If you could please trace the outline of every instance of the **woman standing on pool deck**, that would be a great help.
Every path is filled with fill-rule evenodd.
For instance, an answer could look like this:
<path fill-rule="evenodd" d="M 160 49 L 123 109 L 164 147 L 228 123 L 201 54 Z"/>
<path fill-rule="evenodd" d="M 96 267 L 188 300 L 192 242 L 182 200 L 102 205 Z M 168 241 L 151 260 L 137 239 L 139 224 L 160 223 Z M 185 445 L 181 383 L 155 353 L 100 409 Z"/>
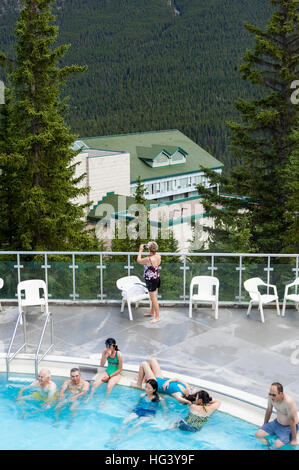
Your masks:
<path fill-rule="evenodd" d="M 159 306 L 157 296 L 157 290 L 160 286 L 159 267 L 161 263 L 161 256 L 157 253 L 158 247 L 156 242 L 153 241 L 148 243 L 148 245 L 140 245 L 139 249 L 139 253 L 137 258 L 137 262 L 144 265 L 144 278 L 149 294 L 151 302 L 151 311 L 144 316 L 151 316 L 155 317 L 149 322 L 155 323 L 160 321 Z M 148 249 L 150 254 L 148 257 L 142 259 L 142 253 L 144 249 Z"/>
<path fill-rule="evenodd" d="M 190 395 L 190 399 L 195 398 L 195 403 L 191 404 L 189 408 L 190 411 L 187 417 L 175 423 L 175 427 L 185 431 L 195 432 L 201 429 L 201 428 L 207 421 L 210 415 L 221 406 L 221 402 L 217 400 L 213 400 L 205 390 L 198 390 L 194 395 Z"/>
<path fill-rule="evenodd" d="M 142 388 L 142 384 L 144 379 L 155 379 L 158 384 L 158 393 L 164 392 L 172 396 L 182 403 L 187 404 L 191 404 L 191 401 L 187 398 L 190 394 L 191 387 L 181 379 L 164 379 L 160 366 L 157 359 L 151 359 L 149 363 L 145 362 L 145 361 L 140 364 L 137 382 L 130 384 L 133 386 L 140 388 Z"/>
<path fill-rule="evenodd" d="M 119 382 L 120 378 L 120 374 L 122 370 L 123 365 L 123 361 L 122 356 L 119 350 L 114 338 L 108 338 L 105 343 L 106 349 L 102 353 L 100 365 L 104 367 L 107 360 L 108 366 L 105 372 L 96 379 L 92 387 L 90 398 L 92 397 L 96 389 L 103 383 L 107 383 L 107 390 L 106 397 L 102 405 L 103 405 L 108 398 L 111 392 L 113 387 Z"/>

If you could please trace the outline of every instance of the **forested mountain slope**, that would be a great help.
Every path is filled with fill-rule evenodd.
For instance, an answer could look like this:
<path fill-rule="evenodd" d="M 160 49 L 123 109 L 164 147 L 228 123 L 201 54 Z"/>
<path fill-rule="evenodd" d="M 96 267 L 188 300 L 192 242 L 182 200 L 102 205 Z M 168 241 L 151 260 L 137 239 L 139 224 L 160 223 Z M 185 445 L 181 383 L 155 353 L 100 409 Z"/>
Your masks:
<path fill-rule="evenodd" d="M 211 153 L 228 167 L 233 164 L 233 159 L 227 150 L 229 130 L 224 121 L 238 118 L 233 103 L 237 97 L 252 96 L 253 90 L 247 83 L 241 80 L 238 69 L 246 48 L 252 48 L 252 40 L 242 25 L 243 20 L 264 28 L 272 12 L 268 0 L 67 0 L 57 0 L 53 9 L 60 29 L 59 42 L 72 44 L 65 60 L 68 64 L 88 65 L 88 71 L 70 80 L 64 93 L 69 96 L 69 107 L 67 119 L 73 130 L 82 136 L 92 136 L 177 128 Z M 14 26 L 20 4 L 20 0 L 2 0 L 0 8 L 0 49 L 13 58 Z"/>

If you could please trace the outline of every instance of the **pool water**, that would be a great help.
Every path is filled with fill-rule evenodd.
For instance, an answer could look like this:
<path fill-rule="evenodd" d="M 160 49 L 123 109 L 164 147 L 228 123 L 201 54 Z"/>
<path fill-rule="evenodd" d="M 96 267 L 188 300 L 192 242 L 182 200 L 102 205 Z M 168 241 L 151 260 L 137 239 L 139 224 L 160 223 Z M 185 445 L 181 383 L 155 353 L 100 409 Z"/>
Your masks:
<path fill-rule="evenodd" d="M 254 437 L 257 427 L 247 422 L 231 416 L 220 411 L 216 411 L 200 431 L 195 433 L 170 428 L 172 423 L 188 415 L 188 408 L 170 397 L 164 396 L 167 408 L 166 414 L 160 409 L 156 416 L 147 422 L 141 424 L 135 429 L 136 422 L 125 425 L 120 433 L 123 421 L 136 405 L 142 392 L 136 389 L 116 385 L 104 407 L 99 406 L 105 397 L 106 389 L 105 384 L 98 388 L 93 398 L 87 402 L 82 400 L 75 414 L 66 407 L 57 420 L 53 406 L 49 409 L 42 408 L 42 403 L 35 400 L 24 402 L 16 400 L 19 389 L 34 380 L 34 376 L 13 374 L 7 383 L 6 374 L 0 374 L 0 414 L 1 418 L 0 437 L 0 450 L 97 450 L 101 449 L 124 450 L 142 449 L 147 450 L 228 450 L 240 449 L 267 450 L 266 446 L 258 442 Z M 62 378 L 52 378 L 60 389 L 63 382 Z M 23 395 L 31 393 L 28 389 Z"/>

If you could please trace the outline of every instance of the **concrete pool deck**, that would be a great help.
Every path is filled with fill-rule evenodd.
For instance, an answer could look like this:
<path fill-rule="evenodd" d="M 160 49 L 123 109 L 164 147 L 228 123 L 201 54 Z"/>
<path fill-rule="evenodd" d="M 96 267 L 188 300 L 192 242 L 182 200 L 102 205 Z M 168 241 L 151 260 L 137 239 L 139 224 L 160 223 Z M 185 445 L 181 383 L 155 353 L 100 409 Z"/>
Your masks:
<path fill-rule="evenodd" d="M 162 369 L 235 388 L 262 398 L 267 396 L 271 382 L 278 381 L 284 385 L 286 393 L 291 394 L 299 406 L 299 313 L 293 308 L 287 308 L 285 317 L 278 317 L 274 308 L 265 309 L 265 324 L 261 323 L 258 310 L 254 307 L 249 317 L 245 316 L 247 309 L 234 306 L 219 306 L 219 320 L 214 320 L 213 311 L 207 306 L 193 312 L 193 318 L 189 319 L 187 306 L 161 306 L 161 321 L 153 326 L 143 315 L 148 311 L 148 307 L 133 308 L 134 322 L 129 320 L 127 309 L 120 314 L 120 305 L 91 305 L 49 304 L 54 318 L 54 348 L 50 354 L 60 356 L 71 356 L 91 359 L 97 365 L 106 337 L 115 337 L 124 358 L 124 367 L 126 363 L 138 366 L 141 361 L 155 357 L 160 361 Z M 17 305 L 4 305 L 0 317 L 0 354 L 6 352 L 16 322 L 18 311 Z M 38 342 L 45 317 L 35 308 L 27 314 L 28 347 L 27 352 L 34 353 Z M 23 341 L 22 330 L 20 326 L 14 351 Z M 49 343 L 49 338 L 46 334 L 41 353 L 46 349 Z"/>

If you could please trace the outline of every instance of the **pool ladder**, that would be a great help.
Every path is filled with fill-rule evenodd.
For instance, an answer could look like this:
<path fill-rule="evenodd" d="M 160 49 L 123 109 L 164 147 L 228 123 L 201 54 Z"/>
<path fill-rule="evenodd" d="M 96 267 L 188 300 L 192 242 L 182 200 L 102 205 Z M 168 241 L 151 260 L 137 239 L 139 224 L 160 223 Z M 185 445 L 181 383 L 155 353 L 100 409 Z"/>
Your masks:
<path fill-rule="evenodd" d="M 22 308 L 19 313 L 12 337 L 11 338 L 6 357 L 6 366 L 7 378 L 9 377 L 10 367 L 10 362 L 23 350 L 27 351 L 27 328 L 26 313 Z M 39 341 L 34 355 L 35 369 L 35 374 L 37 378 L 38 372 L 39 364 L 43 359 L 50 351 L 54 345 L 53 340 L 54 332 L 53 321 L 53 317 L 51 312 L 47 311 L 45 320 L 43 326 Z M 23 345 L 18 348 L 19 349 L 12 354 L 12 349 L 16 335 L 19 325 L 23 325 L 23 331 L 24 341 Z M 48 324 L 50 322 L 50 331 L 51 343 L 49 347 L 43 355 L 39 357 L 41 347 Z"/>

